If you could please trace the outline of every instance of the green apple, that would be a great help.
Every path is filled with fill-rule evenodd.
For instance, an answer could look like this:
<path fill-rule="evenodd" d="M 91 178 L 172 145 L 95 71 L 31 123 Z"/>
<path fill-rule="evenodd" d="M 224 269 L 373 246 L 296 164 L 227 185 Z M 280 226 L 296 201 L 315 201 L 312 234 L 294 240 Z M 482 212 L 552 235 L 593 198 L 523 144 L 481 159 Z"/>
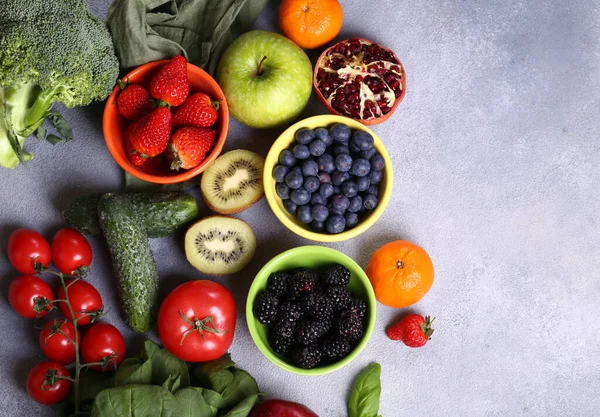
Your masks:
<path fill-rule="evenodd" d="M 231 113 L 238 121 L 255 128 L 270 128 L 289 123 L 299 116 L 307 104 L 312 90 L 312 65 L 305 52 L 289 39 L 272 32 L 257 30 L 245 33 L 233 42 L 223 54 L 217 70 L 217 79 L 223 91 Z"/>

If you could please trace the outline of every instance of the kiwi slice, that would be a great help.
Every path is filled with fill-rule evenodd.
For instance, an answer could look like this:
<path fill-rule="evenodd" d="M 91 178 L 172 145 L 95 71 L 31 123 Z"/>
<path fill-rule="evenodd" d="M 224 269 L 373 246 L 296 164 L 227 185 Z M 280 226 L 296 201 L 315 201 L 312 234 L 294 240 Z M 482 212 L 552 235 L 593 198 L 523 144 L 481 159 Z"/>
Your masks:
<path fill-rule="evenodd" d="M 209 208 L 218 213 L 225 214 L 231 214 L 243 211 L 261 199 L 264 194 L 262 176 L 264 164 L 264 159 L 256 153 L 246 150 L 235 150 L 226 153 L 219 157 L 214 162 L 204 173 L 201 180 L 201 191 L 204 199 Z"/>
<path fill-rule="evenodd" d="M 189 228 L 185 237 L 185 249 L 186 257 L 190 264 L 203 273 L 214 275 L 232 274 L 240 271 L 250 262 L 254 255 L 256 247 L 256 239 L 253 231 L 247 223 L 239 219 L 222 216 L 211 216 L 198 221 Z"/>

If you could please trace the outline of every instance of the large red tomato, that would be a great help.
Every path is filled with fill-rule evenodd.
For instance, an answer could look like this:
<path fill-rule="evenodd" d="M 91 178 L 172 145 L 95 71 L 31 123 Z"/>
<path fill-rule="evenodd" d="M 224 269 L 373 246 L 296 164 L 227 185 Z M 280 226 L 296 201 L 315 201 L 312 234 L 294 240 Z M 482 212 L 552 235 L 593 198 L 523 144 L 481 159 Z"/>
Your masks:
<path fill-rule="evenodd" d="M 87 271 L 92 261 L 92 251 L 90 245 L 84 236 L 76 230 L 71 228 L 62 228 L 54 236 L 51 247 L 52 259 L 54 264 L 61 273 L 68 275 L 84 275 Z"/>
<path fill-rule="evenodd" d="M 34 266 L 35 262 L 41 263 L 44 267 L 48 267 L 51 259 L 51 251 L 50 246 L 44 237 L 31 229 L 21 228 L 14 231 L 10 236 L 8 242 L 7 249 L 9 260 L 15 269 L 24 274 L 32 274 L 36 273 Z"/>
<path fill-rule="evenodd" d="M 236 311 L 235 302 L 230 292 L 223 286 L 212 281 L 204 280 L 196 280 L 181 285 L 171 292 L 164 300 L 161 305 L 158 316 L 158 328 L 159 336 L 165 348 L 170 352 L 181 359 L 190 362 L 201 362 L 213 360 L 225 354 L 229 348 L 233 340 L 236 321 Z"/>
<path fill-rule="evenodd" d="M 27 391 L 33 400 L 41 404 L 48 405 L 52 405 L 63 401 L 69 393 L 72 384 L 70 380 L 56 378 L 59 377 L 70 377 L 69 373 L 63 365 L 53 362 L 44 362 L 35 366 L 28 375 L 26 383 Z"/>

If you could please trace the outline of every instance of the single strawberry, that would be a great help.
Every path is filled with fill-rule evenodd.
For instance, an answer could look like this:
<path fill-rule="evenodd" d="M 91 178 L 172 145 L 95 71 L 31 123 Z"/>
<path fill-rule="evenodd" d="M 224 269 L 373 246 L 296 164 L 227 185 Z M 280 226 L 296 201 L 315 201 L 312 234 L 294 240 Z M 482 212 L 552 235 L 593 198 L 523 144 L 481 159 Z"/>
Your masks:
<path fill-rule="evenodd" d="M 148 159 L 143 158 L 138 152 L 134 150 L 131 141 L 131 133 L 134 128 L 136 123 L 134 122 L 129 125 L 125 133 L 125 145 L 127 156 L 130 162 L 135 166 L 140 166 L 144 164 Z"/>
<path fill-rule="evenodd" d="M 136 121 L 147 115 L 152 111 L 153 107 L 150 94 L 146 88 L 137 84 L 131 84 L 119 80 L 119 84 L 122 90 L 117 99 L 117 107 L 120 114 L 129 120 Z"/>
<path fill-rule="evenodd" d="M 176 128 L 184 126 L 192 126 L 206 128 L 214 125 L 218 119 L 219 113 L 218 114 L 219 102 L 217 101 L 212 101 L 210 97 L 204 93 L 199 92 L 189 96 L 184 103 L 173 112 L 172 127 Z"/>
<path fill-rule="evenodd" d="M 183 127 L 175 132 L 172 138 L 169 146 L 172 163 L 170 168 L 174 170 L 185 169 L 189 169 L 193 168 L 202 162 L 211 148 L 215 141 L 217 134 L 216 130 L 194 127 Z"/>
<path fill-rule="evenodd" d="M 402 319 L 400 322 L 388 328 L 386 332 L 388 337 L 393 340 L 402 340 L 408 347 L 421 347 L 430 339 L 434 329 L 431 328 L 431 325 L 434 320 L 427 316 L 424 319 L 422 315 L 415 314 L 411 314 Z"/>
<path fill-rule="evenodd" d="M 163 66 L 153 77 L 150 82 L 150 94 L 155 98 L 163 101 L 171 106 L 178 106 L 182 104 L 188 96 L 189 90 L 189 85 L 187 75 L 187 61 L 181 54 L 171 59 L 171 61 Z"/>
<path fill-rule="evenodd" d="M 135 125 L 130 134 L 131 144 L 134 150 L 141 154 L 141 158 L 155 157 L 165 150 L 169 143 L 171 127 L 171 113 L 169 107 L 161 106 L 156 109 L 151 113 L 138 121 Z"/>

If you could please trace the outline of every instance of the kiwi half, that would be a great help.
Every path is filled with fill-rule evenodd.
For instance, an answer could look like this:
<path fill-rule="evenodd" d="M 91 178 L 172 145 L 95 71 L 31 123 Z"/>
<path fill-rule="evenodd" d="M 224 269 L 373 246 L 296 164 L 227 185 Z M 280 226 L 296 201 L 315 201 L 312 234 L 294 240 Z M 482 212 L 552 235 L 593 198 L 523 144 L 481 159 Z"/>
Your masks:
<path fill-rule="evenodd" d="M 219 157 L 214 162 L 204 173 L 201 180 L 201 190 L 204 200 L 211 210 L 223 214 L 231 214 L 243 211 L 262 198 L 264 194 L 262 175 L 263 175 L 264 159 L 256 153 L 246 150 L 235 150 L 226 153 Z"/>
<path fill-rule="evenodd" d="M 256 238 L 252 229 L 246 222 L 235 218 L 220 216 L 211 216 L 198 221 L 189 228 L 185 237 L 185 249 L 186 257 L 190 264 L 203 273 L 213 275 L 220 275 L 236 273 L 243 269 L 250 262 L 254 255 L 256 247 Z"/>

